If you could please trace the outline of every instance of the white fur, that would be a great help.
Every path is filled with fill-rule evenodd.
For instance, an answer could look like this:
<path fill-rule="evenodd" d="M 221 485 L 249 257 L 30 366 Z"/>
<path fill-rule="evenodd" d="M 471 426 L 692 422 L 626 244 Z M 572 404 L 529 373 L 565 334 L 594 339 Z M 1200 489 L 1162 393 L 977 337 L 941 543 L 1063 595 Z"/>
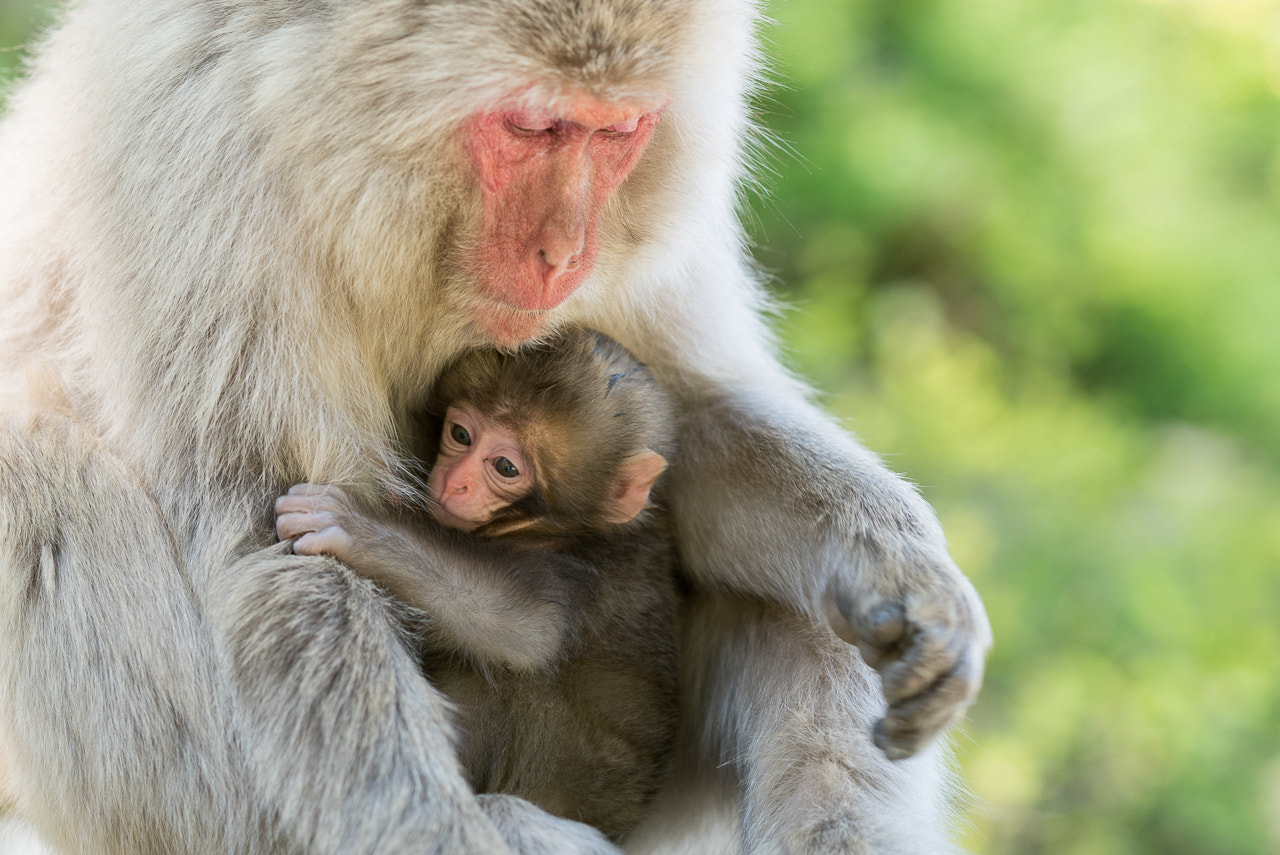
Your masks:
<path fill-rule="evenodd" d="M 820 625 L 820 600 L 830 593 L 866 626 L 875 605 L 899 605 L 943 642 L 915 667 L 892 665 L 890 688 L 932 682 L 958 659 L 969 669 L 911 712 L 925 739 L 961 712 L 976 690 L 989 633 L 976 594 L 951 563 L 929 508 L 805 400 L 808 392 L 779 366 L 762 312 L 768 311 L 734 214 L 749 132 L 746 98 L 759 76 L 749 0 L 331 0 L 83 0 L 45 42 L 0 129 L 0 404 L 10 415 L 0 429 L 0 724 L 13 750 L 5 760 L 22 815 L 67 853 L 495 851 L 561 839 L 564 853 L 607 851 L 597 835 L 564 832 L 563 821 L 472 797 L 456 770 L 445 709 L 398 642 L 381 599 L 333 562 L 277 554 L 270 545 L 270 501 L 292 482 L 342 483 L 371 497 L 395 482 L 396 433 L 448 358 L 483 339 L 469 319 L 475 284 L 462 265 L 479 206 L 456 132 L 465 118 L 517 92 L 545 103 L 578 91 L 606 98 L 665 92 L 671 101 L 643 159 L 610 202 L 595 274 L 555 317 L 600 328 L 634 350 L 682 400 L 684 457 L 673 467 L 673 504 L 691 577 L 699 586 L 760 598 L 761 624 L 744 626 L 717 613 L 689 654 L 690 765 L 725 764 L 740 798 L 747 851 L 941 852 L 938 763 L 932 754 L 889 765 L 867 733 L 884 708 L 876 675 Z M 51 366 L 72 415 L 30 415 L 22 378 L 32 360 Z M 723 829 L 724 786 L 698 790 L 722 809 L 636 837 L 644 851 L 664 851 L 676 829 Z M 553 58 L 570 49 L 588 60 L 568 68 Z"/>

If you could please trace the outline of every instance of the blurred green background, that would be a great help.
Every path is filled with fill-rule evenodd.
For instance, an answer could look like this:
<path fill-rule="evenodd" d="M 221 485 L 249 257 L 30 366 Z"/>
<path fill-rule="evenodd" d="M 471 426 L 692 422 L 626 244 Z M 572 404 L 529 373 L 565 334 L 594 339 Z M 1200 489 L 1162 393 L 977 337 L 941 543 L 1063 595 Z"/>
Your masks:
<path fill-rule="evenodd" d="M 751 194 L 748 218 L 760 261 L 793 309 L 781 322 L 790 357 L 826 394 L 826 404 L 895 468 L 918 482 L 943 519 L 956 557 L 985 597 L 997 638 L 984 690 L 956 744 L 974 799 L 966 809 L 964 842 L 979 855 L 1239 855 L 1280 852 L 1280 288 L 1280 1 L 1262 0 L 787 0 L 769 5 L 775 24 L 765 31 L 779 82 L 760 103 L 760 116 L 779 141 L 762 152 L 764 195 Z M 44 3 L 0 0 L 0 65 L 12 70 Z"/>

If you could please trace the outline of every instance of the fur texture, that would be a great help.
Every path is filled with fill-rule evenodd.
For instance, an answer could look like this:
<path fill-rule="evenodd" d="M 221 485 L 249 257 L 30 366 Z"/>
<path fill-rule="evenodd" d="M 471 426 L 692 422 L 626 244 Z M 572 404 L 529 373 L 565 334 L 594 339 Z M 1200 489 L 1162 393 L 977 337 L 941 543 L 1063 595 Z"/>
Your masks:
<path fill-rule="evenodd" d="M 277 502 L 277 531 L 299 555 L 329 554 L 415 609 L 424 674 L 452 703 L 461 763 L 475 792 L 519 795 L 551 813 L 587 823 L 620 840 L 643 818 L 668 773 L 677 727 L 677 560 L 669 519 L 656 505 L 622 521 L 608 519 L 615 485 L 634 455 L 661 450 L 668 460 L 674 455 L 675 412 L 651 374 L 616 342 L 590 330 L 571 330 L 545 344 L 507 353 L 486 349 L 469 352 L 445 369 L 435 387 L 431 409 L 439 417 L 450 407 L 465 404 L 486 420 L 518 435 L 521 465 L 534 461 L 534 502 L 513 502 L 515 529 L 490 523 L 466 534 L 442 527 L 428 510 L 389 515 L 360 509 L 340 488 L 299 485 Z"/>
<path fill-rule="evenodd" d="M 444 371 L 434 390 L 428 409 L 433 422 L 440 423 L 449 404 L 466 401 L 526 438 L 539 475 L 539 510 L 545 517 L 533 525 L 536 531 L 554 535 L 610 528 L 611 492 L 627 458 L 648 450 L 673 460 L 676 419 L 669 399 L 648 370 L 615 341 L 588 330 L 569 330 L 541 345 L 506 354 L 489 348 L 467 353 Z"/>
<path fill-rule="evenodd" d="M 461 778 L 440 696 L 423 680 L 373 587 L 331 560 L 285 555 L 271 544 L 271 501 L 293 482 L 342 483 L 371 501 L 399 485 L 400 443 L 441 366 L 484 339 L 470 319 L 478 291 L 470 268 L 481 203 L 457 130 L 513 93 L 543 109 L 576 92 L 605 100 L 666 98 L 667 107 L 642 159 L 607 203 L 594 272 L 552 318 L 603 330 L 636 353 L 680 401 L 682 459 L 670 497 L 690 581 L 709 597 L 715 621 L 691 620 L 686 790 L 661 802 L 682 819 L 644 829 L 634 846 L 659 852 L 681 833 L 723 835 L 733 792 L 741 801 L 746 851 L 942 853 L 935 760 L 885 763 L 871 745 L 870 724 L 892 757 L 911 755 L 964 710 L 978 686 L 990 632 L 975 592 L 950 561 L 930 508 L 815 409 L 774 356 L 734 208 L 748 126 L 745 99 L 757 69 L 750 0 L 82 0 L 45 39 L 0 128 L 0 369 L 0 459 L 0 740 L 13 808 L 64 853 L 604 852 L 611 847 L 598 834 L 505 798 L 476 799 Z M 35 360 L 64 388 L 55 405 L 24 381 Z M 724 614 L 724 591 L 763 603 L 756 623 Z M 825 628 L 829 605 L 837 628 L 879 671 L 879 677 Z M 728 780 L 704 771 L 725 763 Z"/>

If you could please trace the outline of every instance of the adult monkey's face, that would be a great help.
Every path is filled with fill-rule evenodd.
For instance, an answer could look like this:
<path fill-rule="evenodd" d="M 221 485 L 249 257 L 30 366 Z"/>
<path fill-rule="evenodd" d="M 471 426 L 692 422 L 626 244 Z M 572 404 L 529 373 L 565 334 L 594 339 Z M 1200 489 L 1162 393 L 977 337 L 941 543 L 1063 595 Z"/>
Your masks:
<path fill-rule="evenodd" d="M 664 103 L 656 100 L 605 101 L 582 93 L 541 106 L 513 98 L 510 105 L 472 117 L 464 129 L 466 148 L 479 185 L 482 202 L 480 234 L 470 266 L 476 271 L 483 299 L 474 319 L 498 344 L 512 344 L 539 334 L 551 312 L 576 290 L 590 274 L 598 253 L 599 224 L 607 201 L 641 157 L 661 115 Z"/>

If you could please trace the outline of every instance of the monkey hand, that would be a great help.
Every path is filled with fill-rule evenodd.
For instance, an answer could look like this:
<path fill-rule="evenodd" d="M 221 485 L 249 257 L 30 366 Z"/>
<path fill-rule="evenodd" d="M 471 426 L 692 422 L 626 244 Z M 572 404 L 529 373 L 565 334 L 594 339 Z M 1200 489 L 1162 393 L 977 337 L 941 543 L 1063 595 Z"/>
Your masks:
<path fill-rule="evenodd" d="M 873 739 L 892 761 L 909 758 L 960 717 L 978 694 L 992 637 L 985 611 L 975 589 L 941 550 L 918 551 L 905 548 L 897 554 L 916 556 L 915 566 L 892 568 L 898 572 L 837 574 L 827 588 L 824 604 L 832 627 L 841 638 L 856 645 L 865 661 L 879 672 L 889 711 L 875 726 Z"/>
<path fill-rule="evenodd" d="M 275 506 L 277 535 L 283 540 L 294 539 L 293 550 L 296 555 L 328 555 L 351 565 L 355 556 L 356 534 L 371 524 L 355 507 L 347 495 L 339 487 L 322 485 L 300 484 L 291 488 L 287 494 L 277 499 Z"/>

